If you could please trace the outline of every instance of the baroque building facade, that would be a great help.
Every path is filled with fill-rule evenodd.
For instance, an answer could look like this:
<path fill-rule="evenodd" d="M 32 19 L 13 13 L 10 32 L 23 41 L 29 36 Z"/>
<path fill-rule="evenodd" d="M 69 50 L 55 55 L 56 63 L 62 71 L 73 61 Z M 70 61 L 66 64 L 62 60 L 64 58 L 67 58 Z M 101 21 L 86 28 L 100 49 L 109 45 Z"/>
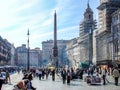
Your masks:
<path fill-rule="evenodd" d="M 66 46 L 66 52 L 68 61 L 67 65 L 71 67 L 77 68 L 79 66 L 80 58 L 80 47 L 78 43 L 78 37 L 76 38 L 74 38 L 69 41 Z"/>
<path fill-rule="evenodd" d="M 12 46 L 10 42 L 9 42 L 5 39 L 3 39 L 0 35 L 0 65 L 10 65 L 11 63 L 11 46 Z"/>
<path fill-rule="evenodd" d="M 112 52 L 112 61 L 115 61 L 119 66 L 120 68 L 120 8 L 112 14 L 112 19 L 111 26 L 111 30 L 112 34 L 110 39 L 108 40 L 111 40 Z"/>
<path fill-rule="evenodd" d="M 99 65 L 105 65 L 103 64 L 110 66 L 111 66 L 112 58 L 111 43 L 111 42 L 110 38 L 112 37 L 111 28 L 112 17 L 111 14 L 117 10 L 119 7 L 120 9 L 120 0 L 100 0 L 100 5 L 98 6 L 99 18 L 99 25 L 98 30 L 99 28 L 98 32 L 96 36 L 96 47 L 97 45 L 96 49 L 97 47 L 96 51 L 97 63 Z"/>
<path fill-rule="evenodd" d="M 16 48 L 16 56 L 17 64 L 18 66 L 27 67 L 27 62 L 28 58 L 27 53 L 28 55 L 28 49 L 26 48 L 26 44 L 22 44 L 22 46 Z M 40 48 L 36 48 L 34 49 L 30 49 L 29 52 L 29 61 L 30 65 L 29 63 L 30 67 L 39 67 L 41 63 L 40 64 L 41 60 L 41 53 Z"/>
<path fill-rule="evenodd" d="M 40 56 L 41 53 L 40 48 L 36 48 L 34 49 L 30 49 L 30 66 L 33 67 L 37 67 L 41 66 L 41 54 Z"/>
<path fill-rule="evenodd" d="M 26 67 L 27 65 L 27 49 L 25 44 L 22 44 L 22 46 L 16 48 L 16 55 L 17 65 L 20 66 Z"/>
<path fill-rule="evenodd" d="M 85 62 L 85 63 L 89 64 L 89 65 L 93 63 L 92 59 L 93 61 L 93 32 L 96 27 L 96 20 L 93 19 L 93 12 L 89 5 L 89 2 L 87 5 L 86 11 L 84 13 L 84 20 L 80 23 L 79 28 L 79 37 L 72 39 L 67 43 L 67 47 L 66 50 L 67 56 L 72 67 L 80 67 L 80 64 Z"/>
<path fill-rule="evenodd" d="M 46 40 L 48 41 L 43 41 L 42 44 L 42 55 L 43 67 L 48 66 L 46 65 L 51 65 L 53 62 L 54 64 L 53 59 L 54 59 L 53 56 L 53 42 L 55 41 L 51 40 Z M 58 52 L 58 60 L 59 66 L 60 68 L 63 64 L 64 66 L 66 62 L 67 64 L 66 59 L 67 61 L 66 57 L 67 59 L 65 50 L 66 48 L 66 43 L 70 40 L 57 40 Z"/>

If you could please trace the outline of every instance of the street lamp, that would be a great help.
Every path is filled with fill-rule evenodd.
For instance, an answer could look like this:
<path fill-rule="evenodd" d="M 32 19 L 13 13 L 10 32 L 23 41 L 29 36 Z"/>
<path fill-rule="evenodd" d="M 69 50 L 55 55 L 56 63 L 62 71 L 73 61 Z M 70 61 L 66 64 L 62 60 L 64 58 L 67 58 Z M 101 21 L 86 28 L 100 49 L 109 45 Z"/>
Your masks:
<path fill-rule="evenodd" d="M 27 71 L 29 71 L 29 34 L 30 36 L 29 32 L 29 28 L 28 30 L 28 34 L 27 32 L 28 38 L 28 42 L 27 40 L 28 45 L 27 58 Z"/>
<path fill-rule="evenodd" d="M 93 33 L 93 29 L 91 28 L 89 32 L 89 67 L 92 63 L 93 53 L 93 39 L 92 41 L 93 37 L 92 39 Z"/>

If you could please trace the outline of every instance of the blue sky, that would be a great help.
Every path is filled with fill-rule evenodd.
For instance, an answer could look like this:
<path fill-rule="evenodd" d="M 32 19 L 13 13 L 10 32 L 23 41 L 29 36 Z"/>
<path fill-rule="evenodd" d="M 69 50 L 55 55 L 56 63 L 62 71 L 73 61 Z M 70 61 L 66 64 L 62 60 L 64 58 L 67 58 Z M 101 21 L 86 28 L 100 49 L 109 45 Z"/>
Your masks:
<path fill-rule="evenodd" d="M 42 41 L 46 41 L 52 39 L 53 41 L 54 19 L 54 13 L 56 9 L 57 17 L 57 39 L 60 40 L 62 39 L 67 40 L 74 38 L 79 36 L 79 25 L 80 23 L 83 19 L 83 15 L 87 6 L 87 1 L 89 0 L 0 0 L 0 36 L 2 36 L 2 38 L 6 38 L 10 43 L 14 43 L 15 47 L 21 46 L 23 44 L 27 44 L 27 32 L 29 27 L 30 33 L 30 48 L 40 47 L 41 49 L 42 45 Z M 94 19 L 97 19 L 98 17 L 98 11 L 96 8 L 99 4 L 99 0 L 90 0 L 90 6 L 94 13 Z"/>

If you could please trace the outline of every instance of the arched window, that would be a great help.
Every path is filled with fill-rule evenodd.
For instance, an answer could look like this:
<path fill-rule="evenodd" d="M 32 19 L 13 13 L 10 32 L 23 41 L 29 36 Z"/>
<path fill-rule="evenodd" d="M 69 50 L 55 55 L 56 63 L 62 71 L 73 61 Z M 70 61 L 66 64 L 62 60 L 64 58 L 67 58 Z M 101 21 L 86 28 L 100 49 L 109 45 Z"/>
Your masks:
<path fill-rule="evenodd" d="M 89 20 L 91 17 L 91 15 L 89 15 Z"/>

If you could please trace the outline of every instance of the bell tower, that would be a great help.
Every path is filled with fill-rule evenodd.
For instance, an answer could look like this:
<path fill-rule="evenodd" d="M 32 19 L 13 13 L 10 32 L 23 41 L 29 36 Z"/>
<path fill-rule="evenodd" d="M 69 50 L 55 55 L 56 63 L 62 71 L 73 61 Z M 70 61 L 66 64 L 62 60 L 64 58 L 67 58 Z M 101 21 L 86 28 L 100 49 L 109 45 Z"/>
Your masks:
<path fill-rule="evenodd" d="M 93 12 L 89 5 L 89 0 L 88 0 L 87 7 L 87 8 L 84 14 L 84 20 L 87 21 L 93 21 Z"/>

